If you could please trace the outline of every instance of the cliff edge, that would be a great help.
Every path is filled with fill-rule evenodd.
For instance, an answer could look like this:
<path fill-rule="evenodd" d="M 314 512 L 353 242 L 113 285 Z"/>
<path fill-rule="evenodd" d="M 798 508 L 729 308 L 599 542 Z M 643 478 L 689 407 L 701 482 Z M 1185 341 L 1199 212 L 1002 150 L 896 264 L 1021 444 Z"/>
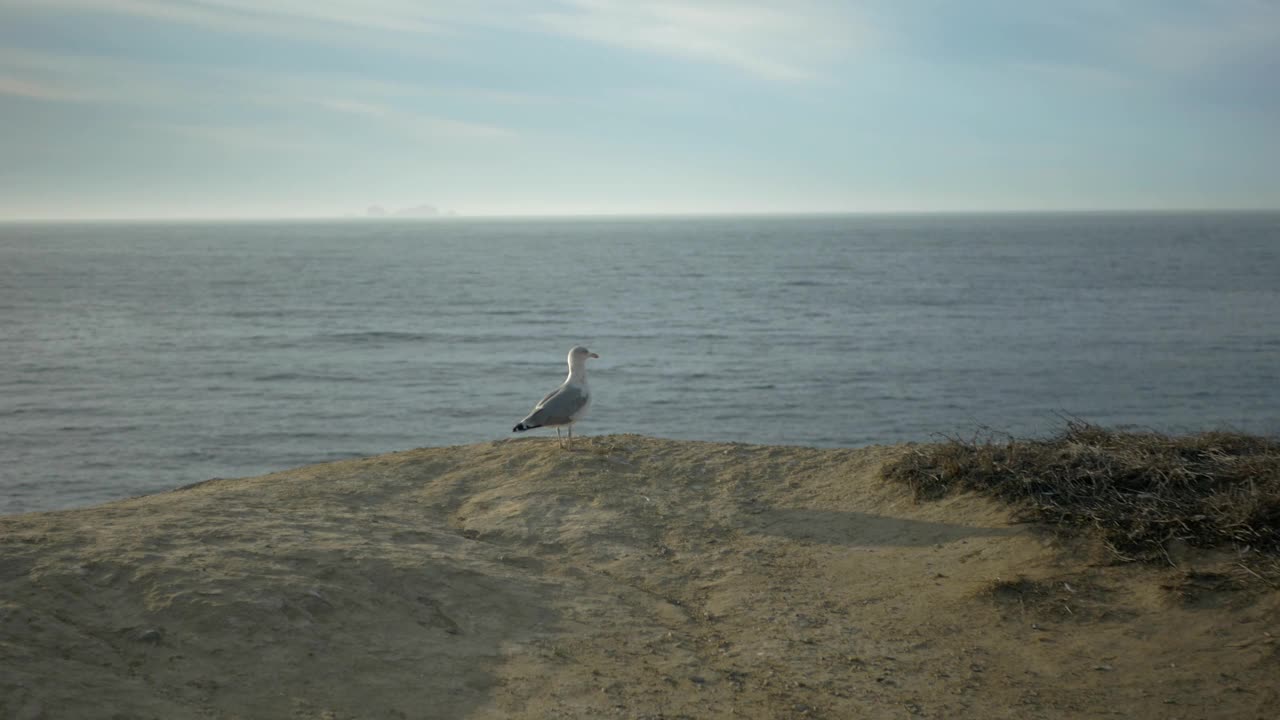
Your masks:
<path fill-rule="evenodd" d="M 1238 596 L 1170 589 L 1185 569 L 1110 564 L 1085 548 L 1016 522 L 1000 502 L 969 493 L 917 504 L 907 487 L 880 479 L 880 467 L 905 453 L 905 446 L 838 450 L 685 442 L 626 435 L 581 438 L 571 453 L 545 438 L 409 451 L 243 479 L 209 481 L 175 491 L 87 509 L 0 517 L 0 716 L 8 718 L 573 718 L 1132 717 L 1265 717 L 1278 703 L 1280 591 Z"/>

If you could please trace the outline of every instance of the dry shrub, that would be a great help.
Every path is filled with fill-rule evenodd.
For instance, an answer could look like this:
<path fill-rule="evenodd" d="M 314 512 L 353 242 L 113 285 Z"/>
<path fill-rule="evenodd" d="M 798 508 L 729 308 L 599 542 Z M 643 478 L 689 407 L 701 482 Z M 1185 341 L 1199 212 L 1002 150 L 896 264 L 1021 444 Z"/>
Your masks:
<path fill-rule="evenodd" d="M 1210 432 L 1174 437 L 1152 432 L 1121 432 L 1073 420 L 1056 437 L 998 441 L 990 437 L 967 440 L 952 438 L 942 443 L 919 447 L 881 470 L 885 478 L 908 483 L 918 500 L 938 498 L 955 490 L 972 490 L 990 494 L 1015 504 L 1022 519 L 1096 532 L 1116 556 L 1127 561 L 1168 561 L 1167 545 L 1176 540 L 1196 548 L 1236 548 L 1246 566 L 1274 569 L 1280 553 L 1280 440 L 1230 432 Z"/>

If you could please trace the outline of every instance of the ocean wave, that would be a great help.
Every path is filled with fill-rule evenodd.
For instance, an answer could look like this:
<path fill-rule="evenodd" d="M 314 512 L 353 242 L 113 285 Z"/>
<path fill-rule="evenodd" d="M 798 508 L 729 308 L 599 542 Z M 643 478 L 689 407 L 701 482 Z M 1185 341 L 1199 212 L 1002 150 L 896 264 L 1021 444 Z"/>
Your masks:
<path fill-rule="evenodd" d="M 268 310 L 256 309 L 254 310 L 234 310 L 226 313 L 227 317 L 239 319 L 272 318 L 285 318 L 292 317 L 298 314 L 298 311 L 291 309 L 272 309 Z"/>
<path fill-rule="evenodd" d="M 123 425 L 112 424 L 108 425 L 70 425 L 60 426 L 56 428 L 56 432 L 75 433 L 86 433 L 93 436 L 101 436 L 131 433 L 144 429 L 144 426 L 138 425 Z"/>
<path fill-rule="evenodd" d="M 369 382 L 368 378 L 352 375 L 299 372 L 284 372 L 257 376 L 252 378 L 252 382 L 292 382 L 297 381 L 350 382 L 354 383 L 363 382 Z"/>
<path fill-rule="evenodd" d="M 388 331 L 360 331 L 356 332 L 332 333 L 315 336 L 318 340 L 352 344 L 400 342 L 406 343 L 425 342 L 439 338 L 436 335 L 416 332 Z"/>
<path fill-rule="evenodd" d="M 696 328 L 662 328 L 647 332 L 626 332 L 622 333 L 602 332 L 589 333 L 595 338 L 605 340 L 657 340 L 674 338 L 689 341 L 726 341 L 739 339 L 735 336 L 723 333 L 709 332 Z"/>

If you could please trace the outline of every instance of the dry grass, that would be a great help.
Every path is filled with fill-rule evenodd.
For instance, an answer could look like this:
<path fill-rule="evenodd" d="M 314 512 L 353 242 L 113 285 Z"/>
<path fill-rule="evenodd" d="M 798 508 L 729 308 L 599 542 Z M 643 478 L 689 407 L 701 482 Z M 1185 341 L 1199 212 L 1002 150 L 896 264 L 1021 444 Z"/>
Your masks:
<path fill-rule="evenodd" d="M 918 448 L 883 469 L 884 478 L 909 483 L 917 499 L 934 499 L 956 490 L 973 490 L 991 494 L 1017 505 L 1023 519 L 1095 533 L 1117 557 L 1126 561 L 1173 562 L 1168 551 L 1174 542 L 1201 549 L 1234 548 L 1239 554 L 1241 569 L 1270 584 L 1280 575 L 1280 440 L 1229 432 L 1212 432 L 1183 436 L 1169 436 L 1152 432 L 1120 432 L 1072 420 L 1060 434 L 1047 439 L 997 441 L 989 437 L 970 440 L 954 439 Z"/>

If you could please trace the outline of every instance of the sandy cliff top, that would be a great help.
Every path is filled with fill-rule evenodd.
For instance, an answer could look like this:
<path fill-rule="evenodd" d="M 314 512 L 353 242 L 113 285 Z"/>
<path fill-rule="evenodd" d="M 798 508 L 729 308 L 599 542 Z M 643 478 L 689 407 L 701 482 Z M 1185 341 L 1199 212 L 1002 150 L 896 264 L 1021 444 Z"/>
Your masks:
<path fill-rule="evenodd" d="M 1129 717 L 1267 717 L 1279 701 L 1278 593 L 1240 599 L 1205 588 L 1169 592 L 1170 570 L 1109 565 L 1079 547 L 1061 548 L 1030 526 L 1011 524 L 1005 507 L 970 494 L 919 504 L 877 472 L 903 448 L 828 450 L 667 441 L 634 435 L 583 439 L 568 453 L 546 438 L 410 451 L 244 479 L 211 481 L 180 490 L 86 509 L 0 518 L 0 716 L 8 718 L 500 718 L 1073 717 L 1112 714 Z"/>

